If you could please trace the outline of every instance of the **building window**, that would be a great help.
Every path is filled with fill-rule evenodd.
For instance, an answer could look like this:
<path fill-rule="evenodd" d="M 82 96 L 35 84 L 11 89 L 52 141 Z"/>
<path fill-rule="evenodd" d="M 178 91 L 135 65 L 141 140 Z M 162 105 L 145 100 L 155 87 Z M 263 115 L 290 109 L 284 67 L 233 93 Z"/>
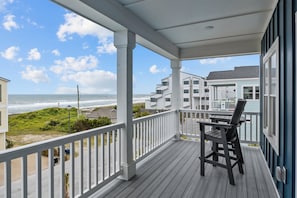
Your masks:
<path fill-rule="evenodd" d="M 162 84 L 164 86 L 168 86 L 168 81 L 163 81 Z"/>
<path fill-rule="evenodd" d="M 189 85 L 189 81 L 184 81 L 184 85 Z"/>
<path fill-rule="evenodd" d="M 258 100 L 260 96 L 259 87 L 260 86 L 244 86 L 243 89 L 243 97 L 244 99 L 253 100 Z"/>
<path fill-rule="evenodd" d="M 172 100 L 169 98 L 165 98 L 166 103 L 167 102 L 170 102 Z"/>
<path fill-rule="evenodd" d="M 205 86 L 207 86 L 207 82 L 205 80 L 204 85 Z"/>
<path fill-rule="evenodd" d="M 164 92 L 161 90 L 156 90 L 157 95 L 158 94 L 162 94 Z"/>
<path fill-rule="evenodd" d="M 265 55 L 263 59 L 263 83 L 264 87 L 263 112 L 263 131 L 266 137 L 275 151 L 278 156 L 279 152 L 279 90 L 279 39 L 277 38 L 274 42 L 271 47 Z"/>
<path fill-rule="evenodd" d="M 205 93 L 208 93 L 209 91 L 209 89 L 207 87 L 205 90 Z"/>
<path fill-rule="evenodd" d="M 157 102 L 157 98 L 151 98 L 150 101 L 153 102 Z"/>
<path fill-rule="evenodd" d="M 184 102 L 189 102 L 189 98 L 184 98 Z"/>
<path fill-rule="evenodd" d="M 253 99 L 253 86 L 244 86 L 243 89 L 243 98 L 246 99 Z"/>
<path fill-rule="evenodd" d="M 199 84 L 199 80 L 194 80 L 193 83 L 194 85 L 198 85 Z"/>
<path fill-rule="evenodd" d="M 199 89 L 195 89 L 194 88 L 193 93 L 199 93 Z"/>
<path fill-rule="evenodd" d="M 184 89 L 184 93 L 189 93 L 189 90 L 188 89 Z"/>

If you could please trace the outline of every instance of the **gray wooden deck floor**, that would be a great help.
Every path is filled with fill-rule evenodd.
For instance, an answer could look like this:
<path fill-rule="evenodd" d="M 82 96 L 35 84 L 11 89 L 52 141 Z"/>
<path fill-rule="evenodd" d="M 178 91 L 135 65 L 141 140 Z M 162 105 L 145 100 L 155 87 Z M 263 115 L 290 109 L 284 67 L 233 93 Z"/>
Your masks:
<path fill-rule="evenodd" d="M 233 172 L 236 185 L 234 186 L 230 185 L 228 179 L 227 170 L 225 169 L 206 164 L 206 172 L 204 177 L 200 176 L 200 162 L 198 157 L 200 156 L 200 145 L 198 142 L 186 141 L 177 141 L 170 144 L 157 154 L 152 154 L 155 156 L 147 158 L 137 169 L 137 174 L 132 180 L 128 181 L 117 180 L 111 184 L 104 190 L 98 192 L 94 197 L 117 197 L 121 198 L 128 197 L 134 198 L 139 197 L 143 198 L 148 197 L 177 197 L 193 197 L 210 198 L 223 197 L 230 198 L 234 197 L 247 198 L 269 198 L 277 197 L 271 178 L 259 148 L 242 146 L 245 163 L 244 166 L 244 175 L 239 174 L 238 167 L 233 167 Z"/>

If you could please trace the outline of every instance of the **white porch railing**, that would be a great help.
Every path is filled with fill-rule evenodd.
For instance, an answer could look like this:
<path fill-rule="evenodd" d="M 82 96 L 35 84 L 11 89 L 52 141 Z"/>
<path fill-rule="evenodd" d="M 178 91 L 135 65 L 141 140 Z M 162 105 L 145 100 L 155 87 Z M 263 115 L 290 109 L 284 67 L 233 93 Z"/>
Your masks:
<path fill-rule="evenodd" d="M 200 136 L 200 132 L 198 120 L 203 121 L 209 121 L 209 115 L 212 114 L 218 114 L 222 113 L 226 114 L 226 112 L 218 111 L 206 111 L 188 110 L 182 109 L 184 110 L 180 110 L 180 130 L 181 134 L 186 136 L 193 137 L 195 138 Z M 260 117 L 260 113 L 256 112 L 244 112 L 243 115 L 247 121 L 242 124 L 239 128 L 238 133 L 239 133 L 240 141 L 243 143 L 259 143 L 260 139 Z"/>
<path fill-rule="evenodd" d="M 0 197 L 63 197 L 67 194 L 71 197 L 87 197 L 105 185 L 110 181 L 122 174 L 121 165 L 121 137 L 122 129 L 126 126 L 122 123 L 111 125 L 41 142 L 1 152 L 0 153 Z M 179 129 L 182 135 L 195 137 L 199 137 L 199 126 L 197 122 L 198 119 L 208 119 L 208 114 L 216 112 L 189 110 L 181 110 L 179 111 L 168 111 L 136 119 L 133 120 L 133 135 L 132 137 L 133 159 L 137 162 L 144 158 L 161 146 L 173 138 L 177 133 Z M 242 125 L 239 131 L 241 140 L 245 142 L 255 143 L 259 142 L 259 113 L 243 113 L 249 121 Z M 180 121 L 180 129 L 176 127 Z M 56 158 L 59 162 L 55 163 Z"/>
<path fill-rule="evenodd" d="M 0 197 L 83 197 L 87 197 L 118 176 L 122 173 L 121 166 L 121 132 L 124 127 L 123 123 L 116 124 L 77 133 L 66 136 L 24 146 L 0 152 Z M 177 134 L 176 124 L 178 115 L 177 111 L 169 111 L 133 120 L 133 160 L 139 161 L 168 141 Z"/>
<path fill-rule="evenodd" d="M 81 197 L 87 197 L 106 183 L 121 174 L 121 169 L 120 165 L 121 159 L 120 155 L 121 151 L 121 131 L 124 126 L 123 122 L 116 124 L 77 133 L 63 137 L 53 139 L 1 152 L 0 155 L 0 197 L 68 197 Z"/>
<path fill-rule="evenodd" d="M 177 134 L 177 130 L 174 124 L 177 120 L 177 111 L 167 111 L 164 112 L 136 119 L 133 120 L 133 159 L 137 162 L 139 161 L 165 143 L 172 138 Z"/>

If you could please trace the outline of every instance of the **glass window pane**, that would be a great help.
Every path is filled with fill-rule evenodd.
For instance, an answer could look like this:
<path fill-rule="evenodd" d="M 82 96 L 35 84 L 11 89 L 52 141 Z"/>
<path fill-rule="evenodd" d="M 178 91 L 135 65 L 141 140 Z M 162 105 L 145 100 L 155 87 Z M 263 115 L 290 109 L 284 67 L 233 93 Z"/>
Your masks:
<path fill-rule="evenodd" d="M 268 114 L 269 116 L 268 111 L 268 96 L 264 96 L 264 108 L 263 112 L 264 110 L 263 114 L 263 118 L 264 120 L 263 119 L 264 128 L 267 128 L 268 126 Z"/>
<path fill-rule="evenodd" d="M 270 97 L 270 113 L 269 111 L 270 119 L 269 125 L 270 130 L 270 134 L 274 136 L 276 135 L 276 97 Z"/>
<path fill-rule="evenodd" d="M 267 61 L 266 63 L 265 61 L 264 70 L 264 94 L 268 94 L 269 92 L 269 61 Z"/>
<path fill-rule="evenodd" d="M 271 81 L 270 92 L 272 95 L 276 95 L 277 78 L 276 74 L 277 75 L 276 69 L 277 71 L 277 57 L 275 52 L 271 57 L 271 67 L 270 74 L 271 78 L 270 76 Z"/>
<path fill-rule="evenodd" d="M 197 84 L 195 85 L 199 84 L 199 80 L 195 80 L 194 79 L 193 84 Z"/>
<path fill-rule="evenodd" d="M 244 99 L 253 99 L 253 87 L 251 86 L 247 87 L 243 87 L 243 95 Z"/>

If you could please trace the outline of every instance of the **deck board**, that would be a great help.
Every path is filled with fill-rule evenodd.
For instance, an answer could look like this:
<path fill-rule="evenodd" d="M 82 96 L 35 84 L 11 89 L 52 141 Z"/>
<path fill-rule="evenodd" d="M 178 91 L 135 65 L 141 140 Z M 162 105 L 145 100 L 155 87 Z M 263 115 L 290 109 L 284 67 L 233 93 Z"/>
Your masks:
<path fill-rule="evenodd" d="M 154 154 L 137 166 L 137 175 L 129 181 L 124 181 L 118 180 L 112 183 L 103 191 L 99 191 L 92 197 L 127 197 L 131 198 L 142 197 L 172 197 L 176 198 L 185 197 L 201 197 L 205 198 L 220 197 L 233 198 L 231 197 L 252 198 L 277 197 L 270 174 L 268 170 L 259 148 L 243 146 L 242 149 L 245 162 L 243 166 L 244 170 L 244 175 L 239 173 L 238 167 L 234 167 L 233 172 L 236 186 L 230 186 L 226 169 L 206 164 L 204 177 L 200 176 L 200 161 L 198 157 L 200 156 L 200 143 L 192 141 L 177 141 L 171 143 L 156 154 Z"/>

